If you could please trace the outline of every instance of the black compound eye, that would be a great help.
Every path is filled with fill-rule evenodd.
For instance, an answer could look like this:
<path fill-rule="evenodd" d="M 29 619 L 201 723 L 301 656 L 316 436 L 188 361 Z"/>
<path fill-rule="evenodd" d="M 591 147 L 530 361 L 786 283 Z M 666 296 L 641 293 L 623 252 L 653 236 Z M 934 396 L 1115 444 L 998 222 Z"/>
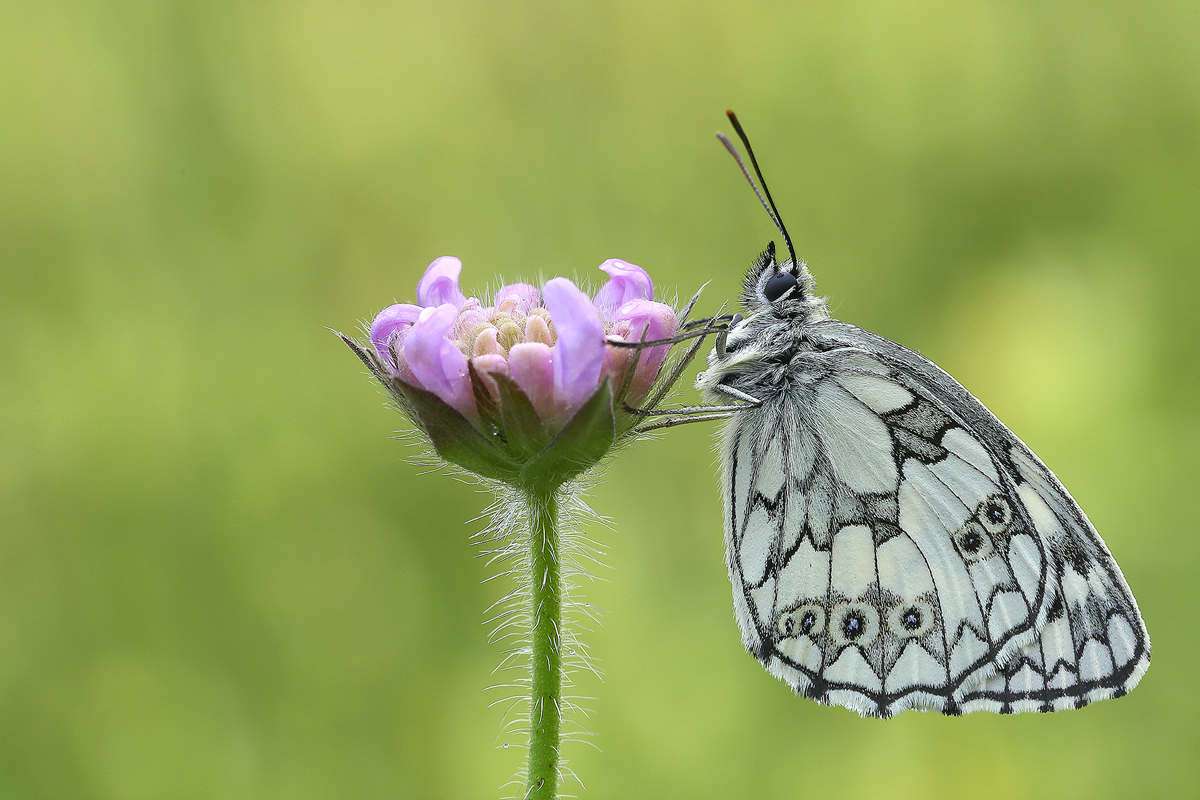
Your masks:
<path fill-rule="evenodd" d="M 770 302 L 774 302 L 782 297 L 791 289 L 797 285 L 796 277 L 791 272 L 782 272 L 769 278 L 763 288 L 763 294 L 766 300 Z"/>

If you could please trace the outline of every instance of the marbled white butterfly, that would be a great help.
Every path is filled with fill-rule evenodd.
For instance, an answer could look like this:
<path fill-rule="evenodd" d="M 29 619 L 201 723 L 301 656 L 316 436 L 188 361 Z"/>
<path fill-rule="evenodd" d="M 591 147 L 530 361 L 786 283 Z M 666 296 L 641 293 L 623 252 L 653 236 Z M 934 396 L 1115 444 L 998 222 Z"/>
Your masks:
<path fill-rule="evenodd" d="M 831 318 L 825 302 L 813 295 L 811 274 L 794 251 L 772 201 L 762 201 L 786 241 L 791 260 L 779 262 L 772 242 L 746 276 L 742 313 L 730 318 L 696 383 L 709 403 L 744 403 L 713 408 L 730 417 L 722 445 L 726 548 L 736 616 L 745 646 L 774 675 L 808 698 L 885 719 L 911 707 L 957 715 L 982 710 L 1006 713 L 1068 709 L 1127 693 L 1149 666 L 1150 644 L 1139 610 L 1119 568 L 1086 516 L 1049 469 L 966 389 L 926 358 L 890 340 Z M 741 126 L 729 111 L 765 192 L 766 186 Z"/>

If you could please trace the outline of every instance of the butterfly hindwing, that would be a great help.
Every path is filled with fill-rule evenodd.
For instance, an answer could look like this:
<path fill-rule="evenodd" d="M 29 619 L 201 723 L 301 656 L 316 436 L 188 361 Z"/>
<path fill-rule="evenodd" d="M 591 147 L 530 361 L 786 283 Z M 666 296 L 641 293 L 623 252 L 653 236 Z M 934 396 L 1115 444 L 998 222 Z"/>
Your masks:
<path fill-rule="evenodd" d="M 887 717 L 911 707 L 961 713 L 984 709 L 1009 712 L 1072 707 L 1131 689 L 1147 666 L 1148 642 L 1134 601 L 1103 543 L 1061 485 L 1027 448 L 949 376 L 915 353 L 852 326 L 831 322 L 811 326 L 827 337 L 823 348 L 792 360 L 796 378 L 763 395 L 763 406 L 737 415 L 725 440 L 727 552 L 737 615 L 746 647 L 799 693 L 869 715 Z"/>

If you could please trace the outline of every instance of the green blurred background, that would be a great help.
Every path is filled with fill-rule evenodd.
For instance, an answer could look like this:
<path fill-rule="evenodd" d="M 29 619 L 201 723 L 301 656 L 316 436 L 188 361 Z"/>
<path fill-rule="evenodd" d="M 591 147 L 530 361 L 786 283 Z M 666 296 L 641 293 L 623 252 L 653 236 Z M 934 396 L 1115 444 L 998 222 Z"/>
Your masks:
<path fill-rule="evenodd" d="M 690 425 L 623 454 L 590 499 L 616 526 L 588 528 L 608 553 L 586 598 L 606 611 L 590 641 L 606 679 L 580 678 L 598 748 L 571 745 L 566 754 L 593 798 L 1180 797 L 1200 791 L 1197 486 L 1200 475 L 1200 320 L 1200 11 L 1195 2 L 554 3 L 79 2 L 0 1 L 0 798 L 489 798 L 520 764 L 502 736 L 484 610 L 504 592 L 469 540 L 489 499 L 470 486 L 411 465 L 412 449 L 387 437 L 404 424 L 325 325 L 349 332 L 393 300 L 412 299 L 422 269 L 438 254 L 461 256 L 467 288 L 514 276 L 590 275 L 609 256 L 643 264 L 669 294 L 710 281 L 704 308 L 735 297 L 743 270 L 775 231 L 713 135 L 732 106 L 747 125 L 790 229 L 837 315 L 931 356 L 989 405 L 1057 471 L 1104 535 L 1138 597 L 1156 648 L 1152 669 L 1130 697 L 1052 716 L 944 718 L 910 712 L 886 724 L 795 698 L 741 650 L 725 571 L 711 427 Z"/>

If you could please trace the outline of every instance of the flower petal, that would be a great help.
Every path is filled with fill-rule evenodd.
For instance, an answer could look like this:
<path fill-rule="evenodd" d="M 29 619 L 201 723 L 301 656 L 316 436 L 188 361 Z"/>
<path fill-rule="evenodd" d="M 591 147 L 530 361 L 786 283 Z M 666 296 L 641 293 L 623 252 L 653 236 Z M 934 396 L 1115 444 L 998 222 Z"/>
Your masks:
<path fill-rule="evenodd" d="M 514 344 L 510 351 L 508 360 L 512 378 L 528 398 L 541 419 L 548 420 L 555 414 L 554 402 L 555 372 L 552 362 L 552 350 L 548 345 L 538 342 Z"/>
<path fill-rule="evenodd" d="M 604 319 L 611 319 L 614 312 L 627 302 L 636 299 L 653 299 L 653 284 L 648 274 L 640 267 L 620 259 L 609 259 L 600 265 L 600 269 L 610 275 L 610 279 L 601 286 L 594 299 L 594 304 Z"/>
<path fill-rule="evenodd" d="M 557 341 L 553 349 L 554 388 L 556 401 L 563 406 L 569 415 L 596 391 L 605 354 L 605 335 L 600 318 L 590 299 L 569 280 L 560 277 L 549 280 L 543 289 L 545 305 L 550 312 L 557 334 Z"/>
<path fill-rule="evenodd" d="M 622 305 L 616 312 L 617 326 L 622 327 L 628 325 L 629 332 L 624 338 L 630 341 L 638 341 L 645 340 L 667 339 L 674 335 L 677 323 L 674 310 L 665 304 L 643 299 L 636 299 Z M 646 395 L 653 384 L 663 361 L 670 350 L 670 345 L 659 345 L 642 350 L 629 391 L 631 401 L 639 400 Z"/>
<path fill-rule="evenodd" d="M 389 342 L 393 336 L 399 334 L 416 322 L 422 310 L 419 306 L 405 303 L 390 306 L 379 313 L 371 324 L 369 337 L 379 358 L 395 370 L 397 366 L 390 353 Z M 402 340 L 396 344 L 398 349 L 402 346 Z"/>
<path fill-rule="evenodd" d="M 404 355 L 410 369 L 422 388 L 432 392 L 469 418 L 475 414 L 473 393 L 467 368 L 467 359 L 456 345 L 445 337 L 457 318 L 457 310 L 453 304 L 443 304 L 434 308 L 424 308 L 418 320 L 407 332 L 404 342 Z"/>
<path fill-rule="evenodd" d="M 450 256 L 444 256 L 436 259 L 431 263 L 418 283 L 417 292 L 418 303 L 423 307 L 431 307 L 449 303 L 459 308 L 467 301 L 459 288 L 459 277 L 462 267 L 461 259 Z"/>

